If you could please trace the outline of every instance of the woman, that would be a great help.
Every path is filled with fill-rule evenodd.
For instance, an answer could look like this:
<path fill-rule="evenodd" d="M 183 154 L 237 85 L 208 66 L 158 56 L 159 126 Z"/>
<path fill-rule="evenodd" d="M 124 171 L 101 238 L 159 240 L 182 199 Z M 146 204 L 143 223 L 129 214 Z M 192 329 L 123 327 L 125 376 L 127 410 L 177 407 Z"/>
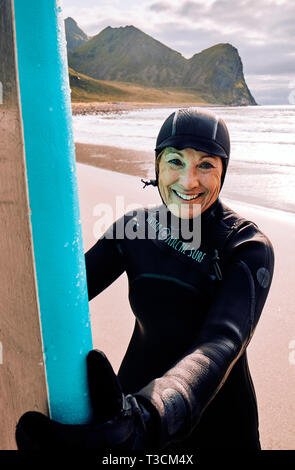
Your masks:
<path fill-rule="evenodd" d="M 256 397 L 248 367 L 246 349 L 255 329 L 270 288 L 274 259 L 271 243 L 255 224 L 242 218 L 220 201 L 219 194 L 226 174 L 230 153 L 229 135 L 224 121 L 204 109 L 190 108 L 176 111 L 167 118 L 158 135 L 156 149 L 156 180 L 146 183 L 158 186 L 163 203 L 162 207 L 127 214 L 110 229 L 86 254 L 86 263 L 89 299 L 93 298 L 114 281 L 125 270 L 129 280 L 129 300 L 136 319 L 133 335 L 119 371 L 115 394 L 120 402 L 114 417 L 106 423 L 78 427 L 57 424 L 37 413 L 24 415 L 19 424 L 17 436 L 19 444 L 24 434 L 29 435 L 33 428 L 39 430 L 34 439 L 40 442 L 40 429 L 46 429 L 46 443 L 51 439 L 55 445 L 79 445 L 97 448 L 110 447 L 114 449 L 145 449 L 151 446 L 160 449 L 260 449 Z M 96 351 L 88 357 L 90 383 L 97 418 L 107 399 L 95 399 L 95 363 L 100 368 L 101 358 Z M 186 224 L 189 228 L 190 238 L 184 236 L 179 226 Z M 149 237 L 130 236 L 130 226 L 134 233 L 154 235 Z M 115 236 L 123 224 L 125 236 L 120 238 Z"/>

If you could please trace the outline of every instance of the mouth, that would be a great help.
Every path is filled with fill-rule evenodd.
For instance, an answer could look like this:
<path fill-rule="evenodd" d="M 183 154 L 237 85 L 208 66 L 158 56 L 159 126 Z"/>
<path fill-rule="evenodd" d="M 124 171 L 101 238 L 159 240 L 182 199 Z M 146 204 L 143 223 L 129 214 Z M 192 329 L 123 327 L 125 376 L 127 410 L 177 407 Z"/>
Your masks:
<path fill-rule="evenodd" d="M 205 193 L 201 193 L 190 195 L 184 194 L 173 189 L 172 190 L 181 200 L 186 201 L 190 201 L 195 200 L 199 198 Z"/>

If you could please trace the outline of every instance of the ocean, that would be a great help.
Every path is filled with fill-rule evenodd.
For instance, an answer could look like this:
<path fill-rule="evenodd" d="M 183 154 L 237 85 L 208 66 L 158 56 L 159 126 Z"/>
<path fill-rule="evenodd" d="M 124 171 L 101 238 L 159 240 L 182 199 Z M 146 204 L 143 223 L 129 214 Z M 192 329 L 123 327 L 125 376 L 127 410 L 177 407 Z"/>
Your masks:
<path fill-rule="evenodd" d="M 224 107 L 210 107 L 210 109 L 225 120 L 231 136 L 231 154 L 229 167 L 221 195 L 229 199 L 295 213 L 295 105 L 286 105 L 284 106 Z M 173 108 L 164 108 L 147 109 L 95 115 L 79 115 L 73 116 L 75 142 L 113 146 L 128 149 L 151 152 L 151 158 L 144 164 L 150 178 L 154 176 L 154 147 L 157 134 L 165 118 L 173 112 Z"/>

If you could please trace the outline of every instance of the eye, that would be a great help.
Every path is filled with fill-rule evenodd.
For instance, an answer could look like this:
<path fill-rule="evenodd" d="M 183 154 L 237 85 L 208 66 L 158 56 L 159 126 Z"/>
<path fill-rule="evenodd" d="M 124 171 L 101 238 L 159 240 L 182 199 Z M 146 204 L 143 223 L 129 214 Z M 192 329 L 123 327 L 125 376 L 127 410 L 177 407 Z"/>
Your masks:
<path fill-rule="evenodd" d="M 215 167 L 208 161 L 203 161 L 199 166 L 201 167 L 199 168 L 206 169 L 210 169 Z"/>
<path fill-rule="evenodd" d="M 182 161 L 178 158 L 174 158 L 169 160 L 168 159 L 168 163 L 173 165 L 176 166 L 180 166 L 182 165 Z"/>

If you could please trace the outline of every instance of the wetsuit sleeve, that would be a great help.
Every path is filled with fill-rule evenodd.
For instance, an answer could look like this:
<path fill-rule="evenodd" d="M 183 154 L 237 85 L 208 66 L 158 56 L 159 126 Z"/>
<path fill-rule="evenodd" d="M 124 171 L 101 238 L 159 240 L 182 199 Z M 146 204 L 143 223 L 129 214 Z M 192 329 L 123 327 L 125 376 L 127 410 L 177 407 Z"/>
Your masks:
<path fill-rule="evenodd" d="M 86 252 L 85 257 L 88 293 L 89 301 L 100 293 L 120 276 L 126 268 L 124 258 L 121 252 L 117 240 L 105 237 L 105 235 L 103 235 L 90 250 Z"/>
<path fill-rule="evenodd" d="M 233 366 L 245 350 L 253 334 L 269 291 L 273 273 L 274 258 L 271 242 L 252 225 L 242 229 L 233 243 L 230 260 L 224 272 L 224 276 L 194 345 L 163 377 L 154 380 L 136 394 L 139 398 L 152 404 L 159 413 L 161 422 L 160 431 L 160 445 L 164 447 L 170 443 L 180 441 L 186 438 L 198 423 L 203 412 L 218 392 L 226 380 Z"/>

